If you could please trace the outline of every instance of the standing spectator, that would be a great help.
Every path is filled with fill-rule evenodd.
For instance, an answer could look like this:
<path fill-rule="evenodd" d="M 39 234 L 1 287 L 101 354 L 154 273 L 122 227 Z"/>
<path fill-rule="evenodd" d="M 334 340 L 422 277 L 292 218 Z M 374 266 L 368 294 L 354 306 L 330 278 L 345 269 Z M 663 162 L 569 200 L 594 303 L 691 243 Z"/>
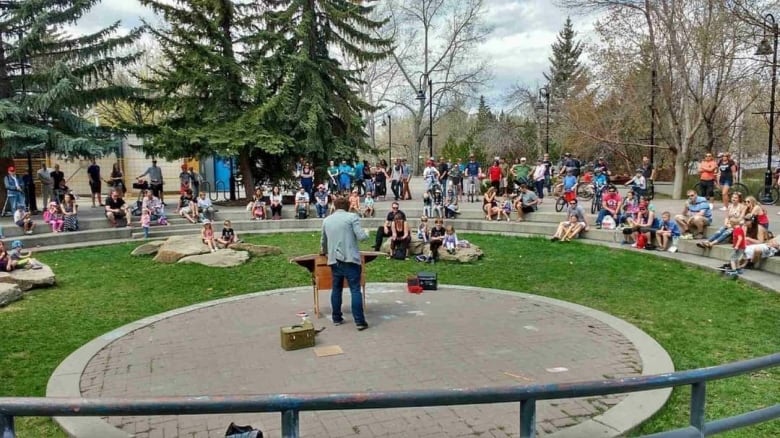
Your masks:
<path fill-rule="evenodd" d="M 401 164 L 402 191 L 401 198 L 405 200 L 411 200 L 412 198 L 410 190 L 411 171 L 411 167 L 408 163 L 406 158 L 403 158 Z"/>
<path fill-rule="evenodd" d="M 611 174 L 608 168 L 608 165 L 604 157 L 598 157 L 596 161 L 594 163 L 593 168 L 594 172 L 599 171 L 605 175 L 609 176 Z"/>
<path fill-rule="evenodd" d="M 603 194 L 602 199 L 602 204 L 596 222 L 596 228 L 601 230 L 603 219 L 607 216 L 611 216 L 617 225 L 619 222 L 619 207 L 620 209 L 622 199 L 615 186 L 611 184 L 608 184 L 606 193 Z"/>
<path fill-rule="evenodd" d="M 493 163 L 493 164 L 488 170 L 488 176 L 490 184 L 498 193 L 501 187 L 502 174 L 502 170 L 500 164 L 500 162 L 497 158 Z"/>
<path fill-rule="evenodd" d="M 150 188 L 152 191 L 154 196 L 157 197 L 164 203 L 164 194 L 163 196 L 164 184 L 163 177 L 161 168 L 157 166 L 157 160 L 153 158 L 151 167 L 147 168 L 145 172 L 137 177 L 136 179 L 140 179 L 145 176 L 149 176 L 150 182 Z M 118 168 L 118 164 L 116 167 Z"/>
<path fill-rule="evenodd" d="M 545 186 L 547 191 L 547 195 L 550 196 L 551 194 L 551 189 L 552 183 L 551 185 L 552 177 L 551 179 L 552 171 L 552 163 L 549 154 L 545 153 L 543 156 L 542 163 L 545 168 Z"/>
<path fill-rule="evenodd" d="M 329 193 L 328 193 L 324 184 L 320 184 L 317 191 L 314 193 L 315 205 L 316 210 L 318 218 L 323 218 L 327 216 L 330 197 Z"/>
<path fill-rule="evenodd" d="M 712 213 L 709 202 L 705 196 L 698 196 L 694 190 L 688 190 L 687 195 L 687 200 L 682 214 L 675 217 L 676 222 L 680 228 L 683 239 L 689 239 L 693 237 L 699 239 L 704 237 L 704 230 L 712 223 Z"/>
<path fill-rule="evenodd" d="M 300 176 L 300 183 L 304 190 L 309 196 L 311 200 L 313 194 L 314 182 L 314 170 L 307 161 L 303 166 Z"/>
<path fill-rule="evenodd" d="M 89 186 L 91 193 L 92 208 L 96 208 L 98 205 L 103 206 L 101 197 L 102 181 L 100 173 L 100 168 L 93 157 L 91 163 L 87 170 Z M 46 202 L 44 197 L 44 204 Z M 40 176 L 40 170 L 39 172 L 39 178 Z M 44 168 L 45 170 L 45 163 Z"/>
<path fill-rule="evenodd" d="M 698 195 L 707 198 L 710 202 L 714 195 L 714 189 L 716 172 L 718 165 L 711 153 L 706 153 L 703 160 L 699 164 L 698 168 L 700 191 Z"/>
<path fill-rule="evenodd" d="M 191 186 L 193 190 L 193 195 L 197 198 L 199 198 L 200 192 L 201 175 L 195 172 L 193 167 L 189 167 L 188 173 Z"/>
<path fill-rule="evenodd" d="M 24 192 L 24 187 L 22 182 L 18 178 L 15 172 L 15 167 L 10 165 L 7 169 L 8 173 L 4 178 L 4 184 L 6 188 L 7 199 L 10 205 L 11 210 L 16 211 L 20 205 L 23 209 L 26 202 Z"/>
<path fill-rule="evenodd" d="M 543 159 L 537 159 L 536 166 L 532 170 L 531 177 L 533 181 L 533 186 L 536 193 L 539 198 L 541 203 L 544 197 L 544 191 L 546 178 L 546 174 L 547 168 L 543 163 Z"/>
<path fill-rule="evenodd" d="M 150 237 L 151 215 L 151 211 L 147 208 L 142 208 L 142 213 L 140 219 L 140 223 L 144 234 L 144 238 L 147 239 Z"/>
<path fill-rule="evenodd" d="M 450 185 L 456 197 L 456 203 L 462 200 L 462 182 L 463 168 L 464 166 L 461 158 L 458 158 L 456 162 L 450 168 L 449 173 Z"/>
<path fill-rule="evenodd" d="M 736 164 L 730 157 L 730 153 L 724 153 L 718 161 L 715 180 L 717 185 L 721 188 L 723 206 L 719 209 L 726 212 L 729 201 L 729 190 L 732 185 L 733 187 L 734 176 L 736 173 Z"/>
<path fill-rule="evenodd" d="M 428 160 L 427 164 L 423 172 L 423 179 L 425 182 L 425 192 L 431 194 L 440 176 L 439 170 L 435 166 L 433 160 Z"/>
<path fill-rule="evenodd" d="M 353 180 L 354 182 L 353 187 L 358 189 L 358 193 L 362 192 L 365 193 L 365 186 L 363 178 L 364 173 L 363 172 L 364 166 L 363 162 L 358 160 L 354 160 L 353 171 Z"/>
<path fill-rule="evenodd" d="M 479 191 L 480 182 L 482 171 L 480 164 L 476 160 L 474 154 L 469 154 L 469 161 L 466 165 L 464 175 L 467 180 L 469 195 L 477 195 Z M 469 198 L 469 202 L 474 202 L 474 199 L 470 196 Z"/>
<path fill-rule="evenodd" d="M 365 193 L 371 192 L 373 194 L 376 190 L 374 180 L 374 175 L 370 164 L 368 160 L 364 160 L 362 166 L 363 177 L 362 177 L 364 185 Z"/>
<path fill-rule="evenodd" d="M 328 191 L 332 193 L 336 193 L 339 189 L 339 185 L 338 181 L 339 175 L 339 167 L 335 164 L 334 160 L 330 160 L 328 166 L 326 170 L 328 175 Z"/>
<path fill-rule="evenodd" d="M 402 168 L 400 159 L 397 159 L 395 163 L 392 167 L 390 173 L 391 185 L 391 189 L 393 193 L 394 197 L 394 201 L 398 201 L 401 197 L 402 185 Z"/>
<path fill-rule="evenodd" d="M 351 179 L 352 167 L 348 164 L 346 160 L 341 160 L 341 163 L 338 168 L 339 176 L 338 180 L 339 184 L 339 191 L 343 193 L 347 193 L 350 191 L 351 183 Z"/>
<path fill-rule="evenodd" d="M 37 172 L 38 179 L 41 184 L 42 190 L 42 195 L 43 201 L 42 205 L 47 205 L 53 197 L 53 181 L 50 174 L 50 171 L 47 169 L 45 161 L 41 161 L 41 168 Z M 100 201 L 100 194 L 98 194 L 98 198 Z M 99 206 L 103 206 L 102 202 Z M 93 208 L 94 206 L 94 199 L 93 201 Z"/>
<path fill-rule="evenodd" d="M 655 180 L 656 176 L 656 171 L 653 165 L 650 161 L 649 157 L 643 155 L 642 160 L 642 165 L 640 166 L 643 171 L 643 175 L 650 185 Z"/>
<path fill-rule="evenodd" d="M 126 193 L 126 186 L 124 180 L 122 171 L 119 162 L 113 164 L 112 171 L 110 175 L 109 184 L 113 189 L 121 190 L 123 195 Z"/>
<path fill-rule="evenodd" d="M 512 185 L 511 180 L 510 173 L 511 165 L 503 158 L 499 158 L 499 165 L 501 169 L 501 178 L 500 185 L 503 190 L 498 193 L 505 194 L 509 193 L 512 189 Z"/>
<path fill-rule="evenodd" d="M 59 164 L 54 164 L 54 170 L 50 171 L 50 176 L 52 180 L 52 191 L 54 200 L 61 203 L 64 192 L 61 188 L 65 186 L 65 177 L 64 173 L 60 169 Z"/>
<path fill-rule="evenodd" d="M 399 204 L 395 200 L 391 205 L 391 211 L 387 214 L 385 222 L 382 226 L 378 227 L 375 239 L 375 243 L 373 247 L 374 251 L 380 251 L 384 237 L 392 237 L 392 226 L 396 215 L 400 214 L 405 220 L 406 216 L 404 212 L 399 210 Z M 348 200 L 347 202 L 347 209 L 348 207 Z"/>
<path fill-rule="evenodd" d="M 273 220 L 280 220 L 282 217 L 282 211 L 283 199 L 280 190 L 280 186 L 274 186 L 270 195 L 269 199 L 271 214 Z"/>
<path fill-rule="evenodd" d="M 179 176 L 180 184 L 180 195 L 182 195 L 189 189 L 191 189 L 191 184 L 190 175 L 188 171 L 188 166 L 185 164 L 181 164 L 181 171 Z"/>
<path fill-rule="evenodd" d="M 346 211 L 349 206 L 349 201 L 342 197 L 337 197 L 334 201 L 336 212 L 324 220 L 322 225 L 321 246 L 320 254 L 328 256 L 328 264 L 331 268 L 332 280 L 331 306 L 333 324 L 338 325 L 345 323 L 341 309 L 342 301 L 343 284 L 346 279 L 349 286 L 351 295 L 351 309 L 357 329 L 362 331 L 368 328 L 363 309 L 363 298 L 360 284 L 362 268 L 362 261 L 357 241 L 365 240 L 368 236 L 361 226 L 359 216 Z"/>
<path fill-rule="evenodd" d="M 443 157 L 440 157 L 439 162 L 437 169 L 439 173 L 438 179 L 441 186 L 442 193 L 446 193 L 447 184 L 449 177 L 449 170 L 450 166 Z"/>
<path fill-rule="evenodd" d="M 387 170 L 387 164 L 383 159 L 378 165 L 374 176 L 376 191 L 377 198 L 381 197 L 383 201 L 386 199 L 387 191 L 387 181 L 389 177 Z"/>

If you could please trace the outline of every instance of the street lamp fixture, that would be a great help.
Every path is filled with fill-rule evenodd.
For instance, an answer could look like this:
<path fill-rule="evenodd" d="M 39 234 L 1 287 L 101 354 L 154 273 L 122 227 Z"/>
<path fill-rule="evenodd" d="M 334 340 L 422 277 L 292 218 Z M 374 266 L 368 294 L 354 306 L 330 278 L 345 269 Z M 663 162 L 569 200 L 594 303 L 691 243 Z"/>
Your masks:
<path fill-rule="evenodd" d="M 764 204 L 773 204 L 775 200 L 772 197 L 771 189 L 772 187 L 772 168 L 771 170 L 773 144 L 774 140 L 775 104 L 776 75 L 777 65 L 778 33 L 778 24 L 772 14 L 766 14 L 763 21 L 764 36 L 757 49 L 755 54 L 765 56 L 772 55 L 771 84 L 769 120 L 769 128 L 767 158 L 767 166 L 765 174 L 764 185 L 760 198 L 760 202 Z M 767 30 L 771 31 L 772 44 L 770 44 L 767 34 Z"/>
<path fill-rule="evenodd" d="M 549 131 L 550 97 L 550 91 L 549 86 L 544 86 L 539 89 L 538 95 L 538 100 L 536 105 L 536 109 L 539 110 L 545 109 L 546 118 L 545 129 L 546 127 L 545 142 L 545 153 L 549 154 Z"/>
<path fill-rule="evenodd" d="M 429 121 L 428 140 L 429 158 L 433 160 L 433 114 L 432 110 L 433 100 L 433 91 L 432 87 L 433 83 L 427 74 L 421 74 L 419 81 L 419 88 L 417 94 L 416 99 L 425 102 L 426 98 L 425 86 L 427 81 L 427 87 L 429 95 L 428 99 L 429 109 Z"/>

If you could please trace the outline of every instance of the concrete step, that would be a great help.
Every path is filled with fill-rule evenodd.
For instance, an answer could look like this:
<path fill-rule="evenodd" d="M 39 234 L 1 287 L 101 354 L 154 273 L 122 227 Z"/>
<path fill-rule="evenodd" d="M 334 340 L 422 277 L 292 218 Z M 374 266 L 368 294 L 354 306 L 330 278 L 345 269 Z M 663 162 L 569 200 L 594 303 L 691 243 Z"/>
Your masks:
<path fill-rule="evenodd" d="M 15 237 L 14 240 L 19 240 L 23 242 L 25 248 L 31 248 L 54 247 L 61 245 L 92 241 L 112 240 L 125 239 L 130 238 L 132 234 L 132 228 L 123 227 L 121 228 L 103 228 L 73 232 L 65 232 L 55 233 L 49 232 Z"/>

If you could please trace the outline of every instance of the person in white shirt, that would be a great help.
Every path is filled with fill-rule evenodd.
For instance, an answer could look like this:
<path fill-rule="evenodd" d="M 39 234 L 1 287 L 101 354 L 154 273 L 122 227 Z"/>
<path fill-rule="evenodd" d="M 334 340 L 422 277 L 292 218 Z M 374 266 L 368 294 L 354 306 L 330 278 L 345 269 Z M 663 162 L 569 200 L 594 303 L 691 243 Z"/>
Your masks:
<path fill-rule="evenodd" d="M 206 197 L 206 192 L 200 192 L 197 201 L 197 212 L 201 220 L 207 219 L 214 222 L 214 216 L 215 210 L 213 206 L 212 201 Z"/>

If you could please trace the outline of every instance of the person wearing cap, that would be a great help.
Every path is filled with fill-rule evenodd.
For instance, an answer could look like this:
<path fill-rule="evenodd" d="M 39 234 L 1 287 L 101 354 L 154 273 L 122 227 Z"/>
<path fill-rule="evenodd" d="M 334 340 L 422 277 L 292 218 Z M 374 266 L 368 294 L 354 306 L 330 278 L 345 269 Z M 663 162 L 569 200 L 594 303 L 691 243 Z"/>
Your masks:
<path fill-rule="evenodd" d="M 330 195 L 326 188 L 325 184 L 320 184 L 314 194 L 316 212 L 318 218 L 323 218 L 327 216 L 329 207 L 330 199 Z"/>
<path fill-rule="evenodd" d="M 8 173 L 4 178 L 4 183 L 6 190 L 7 200 L 12 211 L 16 211 L 19 205 L 24 206 L 25 204 L 25 196 L 23 190 L 23 185 L 15 173 L 15 166 L 11 166 L 7 168 Z"/>
<path fill-rule="evenodd" d="M 164 182 L 161 168 L 157 166 L 157 160 L 153 158 L 152 164 L 143 174 L 139 175 L 136 179 L 141 179 L 145 176 L 148 176 L 150 180 L 150 187 L 155 197 L 158 197 L 164 203 L 163 188 Z"/>
<path fill-rule="evenodd" d="M 203 221 L 203 225 L 201 231 L 201 237 L 202 241 L 212 253 L 217 251 L 217 247 L 213 230 L 212 223 L 210 220 L 207 219 Z"/>
<path fill-rule="evenodd" d="M 518 185 L 525 184 L 530 185 L 530 176 L 532 169 L 527 163 L 527 159 L 525 157 L 521 157 L 512 167 L 510 171 L 512 178 L 513 182 Z"/>
<path fill-rule="evenodd" d="M 350 290 L 352 315 L 357 330 L 361 331 L 368 328 L 363 307 L 363 297 L 361 289 L 362 259 L 358 242 L 367 239 L 368 235 L 362 227 L 359 215 L 346 211 L 349 207 L 349 199 L 339 196 L 334 199 L 335 212 L 323 220 L 320 245 L 320 255 L 327 256 L 327 263 L 331 269 L 332 279 L 331 298 L 332 320 L 335 326 L 339 326 L 345 323 L 342 311 L 342 301 L 343 285 L 346 280 Z"/>
<path fill-rule="evenodd" d="M 31 269 L 41 269 L 42 265 L 37 260 L 33 259 L 31 251 L 23 252 L 24 243 L 19 240 L 14 240 L 11 245 L 11 249 L 8 253 L 9 258 L 13 261 L 16 267 Z"/>
<path fill-rule="evenodd" d="M 480 177 L 482 174 L 482 170 L 479 163 L 476 160 L 475 154 L 470 154 L 468 163 L 465 164 L 464 175 L 467 181 L 467 191 L 469 202 L 475 202 L 475 196 L 479 191 Z"/>

